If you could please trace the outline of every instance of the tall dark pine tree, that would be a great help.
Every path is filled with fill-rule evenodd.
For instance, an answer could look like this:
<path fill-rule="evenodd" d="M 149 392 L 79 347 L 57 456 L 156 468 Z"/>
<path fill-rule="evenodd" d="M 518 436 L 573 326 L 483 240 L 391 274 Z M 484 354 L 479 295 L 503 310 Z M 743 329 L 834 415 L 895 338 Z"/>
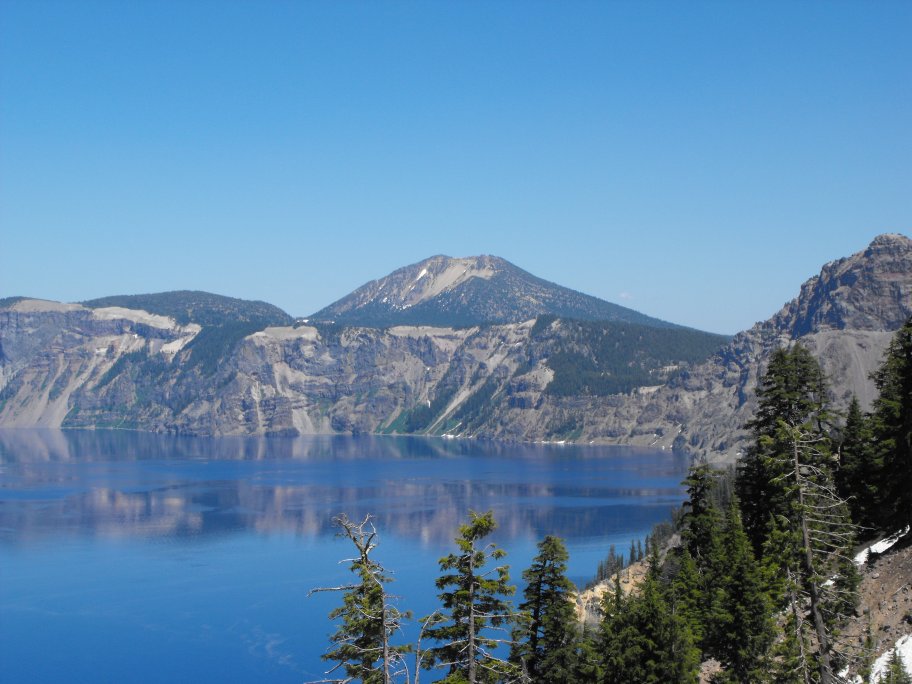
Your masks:
<path fill-rule="evenodd" d="M 681 520 L 682 528 L 682 541 L 701 573 L 708 568 L 715 554 L 716 536 L 720 521 L 720 516 L 714 505 L 712 493 L 717 480 L 717 473 L 708 464 L 702 463 L 693 466 L 683 484 L 687 486 L 688 498 L 684 505 L 684 513 Z"/>
<path fill-rule="evenodd" d="M 912 317 L 895 336 L 888 348 L 884 365 L 873 375 L 880 394 L 873 407 L 872 428 L 878 449 L 878 459 L 882 464 L 880 485 L 883 495 L 881 508 L 878 518 L 884 529 L 893 531 L 912 524 Z"/>
<path fill-rule="evenodd" d="M 566 684 L 574 679 L 579 630 L 573 598 L 575 587 L 566 576 L 568 554 L 562 540 L 549 534 L 538 544 L 539 554 L 534 558 L 531 567 L 522 574 L 527 584 L 524 594 L 524 602 L 519 605 L 522 615 L 522 621 L 514 633 L 514 645 L 511 652 L 511 660 L 521 665 L 531 681 L 542 684 Z"/>
<path fill-rule="evenodd" d="M 683 506 L 683 514 L 681 518 L 681 533 L 683 552 L 668 558 L 677 561 L 677 572 L 672 589 L 681 602 L 682 614 L 690 623 L 695 643 L 705 652 L 708 648 L 712 633 L 712 626 L 704 617 L 716 585 L 719 572 L 719 533 L 721 528 L 720 515 L 714 502 L 714 491 L 719 473 L 704 463 L 693 465 L 684 483 L 687 487 L 688 497 Z"/>
<path fill-rule="evenodd" d="M 599 684 L 623 684 L 626 673 L 634 662 L 642 657 L 640 640 L 635 627 L 629 617 L 629 598 L 625 597 L 621 586 L 620 573 L 614 576 L 613 590 L 605 593 L 602 599 L 604 617 L 601 623 L 597 641 L 597 650 L 601 658 Z"/>
<path fill-rule="evenodd" d="M 754 444 L 748 449 L 739 463 L 736 482 L 736 492 L 739 498 L 744 526 L 756 554 L 760 555 L 769 532 L 772 517 L 789 514 L 789 503 L 780 482 L 783 475 L 782 468 L 790 467 L 772 456 L 789 450 L 788 437 L 783 435 L 781 425 L 797 426 L 804 425 L 822 440 L 828 440 L 828 391 L 824 375 L 815 359 L 803 345 L 796 344 L 789 350 L 780 348 L 773 352 L 766 373 L 762 376 L 757 391 L 759 405 L 755 417 L 747 425 L 754 433 Z"/>
<path fill-rule="evenodd" d="M 649 568 L 637 594 L 623 599 L 618 582 L 612 595 L 605 599 L 606 617 L 602 625 L 600 643 L 603 659 L 601 684 L 627 684 L 634 682 L 645 684 L 694 684 L 698 681 L 699 651 L 695 646 L 688 622 L 677 604 L 677 597 L 663 585 L 657 554 L 654 549 L 649 561 Z"/>
<path fill-rule="evenodd" d="M 483 540 L 497 528 L 493 513 L 489 511 L 483 514 L 470 512 L 470 522 L 461 526 L 456 541 L 459 551 L 440 559 L 440 568 L 445 572 L 436 581 L 443 610 L 442 619 L 425 630 L 426 637 L 441 644 L 428 650 L 423 667 L 445 667 L 448 673 L 443 682 L 476 684 L 497 682 L 516 678 L 518 671 L 516 666 L 499 657 L 494 650 L 510 639 L 496 636 L 497 632 L 504 633 L 513 616 L 512 608 L 507 598 L 514 593 L 515 587 L 509 584 L 509 566 L 501 565 L 486 570 L 487 561 L 501 559 L 507 554 L 493 544 L 484 544 Z"/>
<path fill-rule="evenodd" d="M 755 559 L 751 546 L 742 526 L 738 509 L 732 504 L 724 518 L 718 560 L 717 580 L 712 588 L 710 614 L 710 635 L 706 651 L 721 662 L 725 669 L 724 675 L 717 678 L 719 682 L 745 682 L 762 681 L 768 652 L 774 636 L 772 615 L 774 610 L 765 588 L 760 566 Z"/>
<path fill-rule="evenodd" d="M 805 672 L 816 672 L 821 684 L 830 684 L 835 681 L 836 655 L 834 644 L 835 629 L 854 603 L 851 582 L 829 582 L 830 577 L 855 573 L 848 554 L 855 540 L 846 505 L 836 494 L 832 471 L 834 465 L 826 408 L 827 389 L 823 374 L 816 361 L 804 347 L 796 345 L 789 351 L 778 350 L 774 355 L 758 390 L 760 408 L 752 425 L 756 440 L 738 474 L 738 486 L 744 519 L 755 546 L 766 547 L 776 538 L 778 545 L 775 561 L 780 576 L 787 577 L 784 589 L 791 614 L 795 617 L 796 640 L 801 656 L 798 666 Z M 806 649 L 809 628 L 813 630 L 814 650 Z"/>
<path fill-rule="evenodd" d="M 675 613 L 689 632 L 696 647 L 703 649 L 707 623 L 706 617 L 709 591 L 707 590 L 706 575 L 702 574 L 687 548 L 679 548 L 669 553 L 663 568 L 665 573 L 672 572 L 673 576 L 667 590 L 668 601 Z"/>
<path fill-rule="evenodd" d="M 862 412 L 857 398 L 853 396 L 848 412 L 839 447 L 839 466 L 835 476 L 838 494 L 847 501 L 853 521 L 866 528 L 871 528 L 876 524 L 877 502 L 881 499 L 877 480 L 880 470 L 876 458 L 877 454 L 871 433 L 869 422 Z"/>

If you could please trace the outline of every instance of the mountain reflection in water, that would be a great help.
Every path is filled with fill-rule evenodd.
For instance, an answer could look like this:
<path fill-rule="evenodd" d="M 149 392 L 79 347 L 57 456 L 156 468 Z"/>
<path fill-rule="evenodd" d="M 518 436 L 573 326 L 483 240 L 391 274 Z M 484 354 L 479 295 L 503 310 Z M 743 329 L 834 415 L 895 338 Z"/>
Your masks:
<path fill-rule="evenodd" d="M 372 513 L 380 530 L 436 546 L 450 541 L 469 510 L 495 509 L 500 539 L 537 538 L 548 532 L 569 539 L 603 538 L 623 529 L 640 529 L 656 519 L 655 505 L 664 510 L 681 499 L 680 481 L 687 464 L 683 458 L 652 450 L 512 444 L 405 437 L 327 436 L 293 438 L 183 437 L 116 431 L 1 430 L 0 435 L 0 543 L 20 543 L 62 534 L 108 537 L 195 537 L 248 531 L 316 536 L 333 535 L 332 516 L 343 511 L 353 518 Z"/>
<path fill-rule="evenodd" d="M 623 552 L 680 502 L 687 460 L 665 452 L 643 449 L 509 444 L 404 437 L 328 436 L 297 438 L 192 438 L 117 431 L 68 431 L 0 430 L 0 681 L 13 684 L 40 681 L 129 681 L 141 684 L 175 681 L 275 682 L 280 684 L 324 679 L 327 665 L 321 659 L 332 626 L 326 616 L 338 605 L 339 595 L 308 592 L 315 587 L 348 583 L 350 544 L 336 536 L 332 516 L 374 514 L 380 541 L 374 557 L 391 571 L 402 607 L 422 617 L 439 607 L 434 579 L 439 573 L 438 558 L 454 550 L 453 540 L 468 511 L 493 509 L 499 526 L 494 539 L 506 551 L 514 583 L 535 556 L 535 545 L 546 533 L 565 537 L 570 555 L 568 576 L 580 584 L 591 578 L 612 542 Z M 417 638 L 415 620 L 404 627 L 403 642 Z"/>

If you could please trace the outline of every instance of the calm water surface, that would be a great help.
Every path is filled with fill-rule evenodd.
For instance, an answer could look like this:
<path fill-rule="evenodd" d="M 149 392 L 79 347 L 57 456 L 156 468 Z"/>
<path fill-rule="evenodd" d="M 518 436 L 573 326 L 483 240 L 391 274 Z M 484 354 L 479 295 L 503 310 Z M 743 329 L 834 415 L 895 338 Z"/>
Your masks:
<path fill-rule="evenodd" d="M 564 537 L 571 555 L 570 576 L 580 584 L 589 579 L 613 542 L 622 553 L 683 499 L 681 485 L 688 461 L 666 452 L 633 448 L 511 445 L 455 440 L 339 436 L 289 439 L 179 438 L 124 432 L 0 430 L 0 682 L 297 682 L 322 678 L 325 665 L 319 660 L 331 630 L 326 614 L 340 602 L 336 594 L 307 595 L 310 588 L 346 583 L 349 547 L 334 535 L 331 516 L 345 511 L 351 518 L 374 514 L 381 541 L 375 556 L 394 572 L 401 607 L 422 616 L 436 609 L 437 559 L 454 549 L 453 538 L 469 510 L 493 510 L 500 526 L 494 539 L 506 550 L 516 580 L 534 555 L 536 542 L 547 533 Z"/>

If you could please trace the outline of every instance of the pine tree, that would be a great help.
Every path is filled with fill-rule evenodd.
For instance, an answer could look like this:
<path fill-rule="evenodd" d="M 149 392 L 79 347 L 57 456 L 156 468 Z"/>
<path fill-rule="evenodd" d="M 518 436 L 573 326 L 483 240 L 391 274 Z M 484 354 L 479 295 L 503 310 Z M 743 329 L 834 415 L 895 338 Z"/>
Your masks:
<path fill-rule="evenodd" d="M 879 680 L 880 684 L 912 684 L 912 677 L 906 669 L 899 654 L 898 650 L 895 647 L 887 664 L 887 668 Z"/>
<path fill-rule="evenodd" d="M 524 592 L 525 601 L 518 606 L 525 618 L 514 634 L 514 644 L 511 654 L 511 661 L 520 664 L 533 682 L 544 684 L 565 684 L 573 680 L 578 642 L 578 630 L 575 605 L 573 601 L 574 584 L 566 577 L 566 565 L 569 557 L 562 540 L 549 534 L 538 545 L 539 553 L 534 559 L 530 568 L 523 573 L 523 579 L 528 583 Z"/>
<path fill-rule="evenodd" d="M 576 660 L 570 682 L 576 682 L 580 684 L 593 684 L 602 680 L 601 665 L 601 655 L 598 649 L 599 645 L 597 636 L 594 636 L 584 629 L 580 637 Z"/>
<path fill-rule="evenodd" d="M 780 575 L 786 577 L 784 596 L 794 618 L 795 639 L 793 651 L 805 660 L 798 664 L 805 672 L 816 671 L 822 684 L 834 682 L 836 661 L 835 630 L 855 601 L 850 582 L 834 582 L 829 579 L 846 569 L 854 536 L 846 505 L 837 495 L 832 475 L 833 459 L 828 423 L 826 382 L 818 364 L 806 349 L 796 344 L 791 351 L 776 351 L 757 391 L 760 399 L 757 417 L 751 423 L 756 440 L 738 474 L 738 489 L 742 499 L 741 510 L 755 549 L 768 547 L 775 534 L 779 548 L 774 558 Z"/>
<path fill-rule="evenodd" d="M 761 554 L 773 517 L 790 513 L 783 487 L 778 483 L 783 475 L 782 467 L 789 467 L 775 456 L 789 450 L 788 435 L 782 432 L 781 425 L 794 426 L 806 426 L 822 439 L 827 439 L 828 409 L 828 392 L 824 375 L 815 359 L 805 347 L 796 343 L 790 350 L 778 349 L 772 354 L 768 367 L 757 388 L 758 408 L 756 415 L 747 425 L 754 433 L 754 444 L 748 448 L 738 465 L 736 484 L 744 526 L 757 555 Z"/>
<path fill-rule="evenodd" d="M 699 612 L 687 614 L 695 642 L 703 652 L 707 651 L 712 632 L 712 626 L 708 617 L 708 606 L 716 586 L 720 567 L 719 533 L 721 528 L 719 513 L 714 502 L 714 492 L 717 481 L 717 472 L 704 463 L 693 465 L 685 482 L 689 496 L 683 507 L 683 512 L 680 523 L 683 554 L 678 554 L 679 563 L 678 574 L 672 587 L 687 596 L 686 606 L 692 605 Z"/>
<path fill-rule="evenodd" d="M 715 555 L 716 537 L 720 516 L 713 503 L 712 493 L 716 482 L 716 474 L 710 466 L 703 463 L 693 466 L 683 484 L 687 486 L 688 498 L 683 507 L 684 513 L 681 521 L 682 527 L 681 537 L 683 544 L 702 573 L 710 566 L 711 558 Z"/>
<path fill-rule="evenodd" d="M 875 460 L 875 451 L 869 421 L 862 412 L 857 398 L 853 396 L 848 412 L 839 449 L 839 465 L 836 475 L 837 490 L 840 496 L 847 501 L 852 519 L 856 524 L 869 528 L 876 524 L 877 502 L 879 498 L 877 479 L 880 471 Z"/>
<path fill-rule="evenodd" d="M 772 620 L 773 607 L 767 593 L 760 567 L 755 558 L 749 541 L 744 531 L 737 506 L 732 503 L 724 519 L 716 577 L 712 594 L 710 624 L 711 637 L 706 650 L 721 662 L 726 672 L 726 678 L 718 681 L 748 682 L 760 680 L 767 661 L 767 655 L 774 636 L 774 626 Z"/>
<path fill-rule="evenodd" d="M 838 627 L 851 613 L 857 600 L 855 592 L 857 581 L 849 553 L 854 543 L 854 530 L 849 521 L 847 506 L 837 495 L 827 466 L 828 454 L 819 437 L 807 434 L 802 427 L 784 427 L 792 444 L 792 472 L 784 479 L 787 484 L 786 493 L 791 503 L 791 515 L 786 519 L 794 528 L 792 555 L 784 559 L 784 568 L 794 568 L 798 588 L 808 603 L 816 644 L 815 654 L 822 684 L 834 681 L 836 666 L 835 637 Z"/>
<path fill-rule="evenodd" d="M 685 622 L 688 629 L 696 646 L 702 649 L 703 645 L 706 625 L 707 599 L 708 594 L 704 579 L 688 549 L 684 547 L 679 549 L 674 554 L 670 553 L 666 561 L 666 566 L 673 564 L 676 566 L 673 571 L 674 575 L 670 585 L 669 592 L 670 600 L 678 617 Z"/>
<path fill-rule="evenodd" d="M 784 623 L 781 635 L 773 650 L 773 658 L 771 671 L 772 681 L 778 684 L 806 684 L 819 681 L 813 660 L 812 647 L 809 638 L 799 592 L 799 583 L 792 574 L 791 570 L 787 570 L 783 580 L 786 590 L 786 609 L 784 613 Z"/>
<path fill-rule="evenodd" d="M 604 658 L 602 684 L 627 684 L 631 682 L 646 684 L 694 684 L 698 681 L 699 651 L 694 645 L 692 634 L 672 592 L 667 596 L 661 580 L 658 554 L 653 552 L 649 560 L 649 568 L 637 594 L 623 598 L 618 580 L 612 593 L 605 598 L 606 617 L 602 624 L 601 643 Z"/>
<path fill-rule="evenodd" d="M 912 524 L 912 317 L 898 332 L 888 347 L 884 364 L 873 376 L 880 393 L 874 404 L 872 418 L 872 429 L 878 449 L 877 459 L 882 464 L 879 484 L 883 494 L 878 520 L 882 528 L 888 531 L 895 531 Z"/>
<path fill-rule="evenodd" d="M 667 613 L 664 617 L 656 615 L 663 632 L 662 650 L 656 660 L 658 667 L 656 682 L 673 682 L 677 684 L 698 684 L 701 659 L 695 636 L 692 630 L 696 617 L 692 611 L 693 605 L 687 602 L 690 597 L 686 593 L 681 597 L 671 587 L 666 590 L 665 599 Z"/>
<path fill-rule="evenodd" d="M 333 519 L 334 524 L 340 528 L 339 536 L 347 537 L 356 547 L 358 555 L 352 559 L 350 569 L 358 578 L 357 583 L 338 587 L 317 588 L 311 592 L 332 591 L 344 591 L 342 606 L 330 611 L 329 618 L 340 621 L 336 631 L 331 637 L 332 649 L 322 656 L 324 660 L 337 662 L 326 674 L 341 668 L 347 676 L 338 682 L 356 679 L 366 684 L 389 684 L 402 661 L 402 656 L 409 648 L 390 645 L 390 637 L 398 631 L 403 615 L 392 604 L 384 586 L 390 579 L 385 569 L 369 557 L 377 544 L 377 533 L 369 515 L 356 524 L 343 514 Z"/>
<path fill-rule="evenodd" d="M 614 583 L 612 589 L 604 594 L 602 601 L 604 617 L 600 625 L 598 639 L 598 650 L 601 656 L 601 684 L 622 684 L 625 664 L 629 657 L 628 650 L 637 648 L 632 626 L 628 625 L 626 618 L 627 601 L 623 593 L 619 574 L 614 576 Z"/>
<path fill-rule="evenodd" d="M 443 574 L 436 581 L 443 610 L 441 620 L 425 630 L 427 637 L 441 644 L 428 650 L 422 666 L 447 668 L 448 674 L 443 681 L 451 684 L 466 682 L 470 684 L 494 682 L 518 677 L 518 668 L 493 653 L 498 646 L 509 641 L 503 637 L 491 636 L 492 631 L 506 632 L 506 626 L 513 617 L 511 605 L 506 598 L 514 593 L 515 587 L 509 584 L 509 565 L 499 565 L 489 570 L 484 569 L 489 560 L 499 561 L 507 554 L 492 543 L 482 545 L 482 540 L 497 528 L 493 513 L 489 511 L 483 514 L 471 512 L 469 522 L 461 526 L 456 541 L 458 552 L 444 557 L 439 562 Z"/>
<path fill-rule="evenodd" d="M 619 555 L 614 544 L 611 544 L 606 558 L 598 562 L 596 575 L 594 584 L 600 582 L 608 578 L 616 572 L 620 571 L 625 566 L 623 554 Z"/>
<path fill-rule="evenodd" d="M 871 621 L 869 616 L 866 628 L 860 657 L 856 666 L 857 674 L 865 684 L 870 681 L 871 676 L 876 656 L 876 645 L 872 629 Z"/>

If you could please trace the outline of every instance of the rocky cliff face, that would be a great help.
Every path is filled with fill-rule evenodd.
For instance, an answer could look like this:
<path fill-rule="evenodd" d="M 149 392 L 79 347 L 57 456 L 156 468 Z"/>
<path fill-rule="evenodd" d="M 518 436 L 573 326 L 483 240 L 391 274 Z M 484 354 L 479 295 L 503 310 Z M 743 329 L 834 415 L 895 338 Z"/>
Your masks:
<path fill-rule="evenodd" d="M 92 388 L 100 390 L 108 385 L 126 359 L 148 353 L 156 355 L 163 363 L 171 361 L 200 331 L 200 325 L 179 326 L 173 319 L 144 312 L 113 307 L 91 310 L 79 305 L 25 299 L 0 309 L 0 425 L 11 427 L 59 427 L 67 424 L 67 417 L 73 412 L 75 399 L 86 394 Z M 105 399 L 117 403 L 128 401 L 130 397 L 110 395 Z"/>
<path fill-rule="evenodd" d="M 492 373 L 510 374 L 520 361 L 507 359 L 506 346 L 522 343 L 533 323 L 488 329 L 396 328 L 385 331 L 366 329 L 269 328 L 246 337 L 220 364 L 210 377 L 199 367 L 190 367 L 184 347 L 199 333 L 199 326 L 180 326 L 171 319 L 125 309 L 86 309 L 81 306 L 24 300 L 0 312 L 0 342 L 3 352 L 0 370 L 0 426 L 115 427 L 202 434 L 283 434 L 374 431 L 384 427 L 404 411 L 432 400 L 434 388 L 446 377 L 447 388 L 466 393 Z"/>
<path fill-rule="evenodd" d="M 861 253 L 825 265 L 818 276 L 813 277 L 804 284 L 798 297 L 787 304 L 772 320 L 770 325 L 795 339 L 820 332 L 834 330 L 897 331 L 908 318 L 912 304 L 912 281 L 910 277 L 910 240 L 903 235 L 880 235 Z"/>
<path fill-rule="evenodd" d="M 619 423 L 632 420 L 630 432 L 617 438 L 620 442 L 642 443 L 651 430 L 655 435 L 655 444 L 679 447 L 718 458 L 735 457 L 745 445 L 746 435 L 743 426 L 757 408 L 754 390 L 773 349 L 800 341 L 815 354 L 830 379 L 836 409 L 844 409 L 854 393 L 866 408 L 877 394 L 869 375 L 882 363 L 883 353 L 894 333 L 912 314 L 912 240 L 902 235 L 880 235 L 863 252 L 825 265 L 819 274 L 802 285 L 800 294 L 769 320 L 739 334 L 713 358 L 648 395 L 642 394 L 615 407 L 592 407 Z"/>
<path fill-rule="evenodd" d="M 901 235 L 879 236 L 866 251 L 824 266 L 776 316 L 738 335 L 702 364 L 675 347 L 707 341 L 692 331 L 627 326 L 586 329 L 584 324 L 551 318 L 472 328 L 401 326 L 384 329 L 315 325 L 269 327 L 218 347 L 225 352 L 211 363 L 194 362 L 194 350 L 207 330 L 194 323 L 178 324 L 173 318 L 120 307 L 93 308 L 23 299 L 0 306 L 0 426 L 116 427 L 197 434 L 305 434 L 339 432 L 415 432 L 521 440 L 562 440 L 648 445 L 683 449 L 717 458 L 733 458 L 744 445 L 743 426 L 755 409 L 754 388 L 773 349 L 799 340 L 816 354 L 838 389 L 837 406 L 844 406 L 853 392 L 867 404 L 875 393 L 868 376 L 879 364 L 893 332 L 912 314 L 912 241 Z M 562 383 L 574 391 L 556 392 L 550 384 L 568 363 L 589 366 L 592 379 L 618 372 L 599 365 L 598 346 L 612 348 L 632 343 L 621 367 L 638 373 L 632 393 L 613 394 L 594 392 L 591 382 Z M 658 334 L 678 335 L 663 342 L 673 350 L 662 355 L 636 346 L 648 338 L 650 350 L 662 346 Z"/>
<path fill-rule="evenodd" d="M 578 400 L 556 400 L 546 391 L 556 372 L 548 365 L 559 355 L 588 360 L 593 355 L 580 336 L 582 324 L 555 320 L 459 329 L 400 325 L 386 330 L 329 326 L 269 327 L 245 337 L 211 368 L 193 361 L 201 326 L 182 326 L 169 318 L 121 308 L 96 309 L 24 300 L 1 312 L 0 341 L 6 351 L 2 369 L 4 385 L 0 398 L 0 426 L 114 427 L 199 434 L 308 434 L 338 432 L 415 432 L 514 439 L 572 439 L 583 427 Z M 593 329 L 616 345 L 625 340 L 630 348 L 619 364 L 645 382 L 658 383 L 672 370 L 687 366 L 687 358 L 652 354 L 636 347 L 639 341 L 656 335 L 693 344 L 706 355 L 719 339 L 699 332 L 619 325 Z"/>

